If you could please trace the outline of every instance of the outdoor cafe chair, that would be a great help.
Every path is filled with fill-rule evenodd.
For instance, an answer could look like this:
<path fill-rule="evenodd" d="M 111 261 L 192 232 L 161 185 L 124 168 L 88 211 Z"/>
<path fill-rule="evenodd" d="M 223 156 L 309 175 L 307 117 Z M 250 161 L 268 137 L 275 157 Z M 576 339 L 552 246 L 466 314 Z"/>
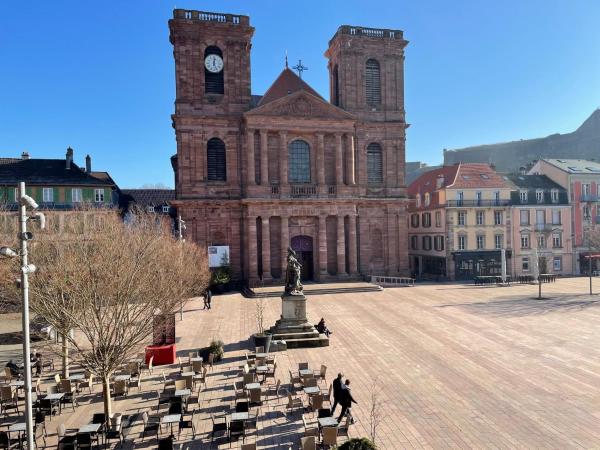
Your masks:
<path fill-rule="evenodd" d="M 256 347 L 255 348 L 255 352 L 258 353 L 264 353 L 265 351 L 264 346 L 258 346 Z"/>
<path fill-rule="evenodd" d="M 318 382 L 316 378 L 312 377 L 305 377 L 303 383 L 304 387 L 316 387 L 318 386 Z"/>
<path fill-rule="evenodd" d="M 203 383 L 205 388 L 206 388 L 207 368 L 208 367 L 204 366 L 201 374 L 193 376 L 194 384 L 195 384 L 199 382 L 201 386 Z"/>
<path fill-rule="evenodd" d="M 133 387 L 137 387 L 139 392 L 140 391 L 141 391 L 142 378 L 142 374 L 140 372 L 136 378 L 131 378 L 129 382 L 129 388 Z"/>
<path fill-rule="evenodd" d="M 234 395 L 234 400 L 242 399 L 246 399 L 247 398 L 247 394 L 244 388 L 244 386 L 243 382 L 237 381 L 233 383 Z"/>
<path fill-rule="evenodd" d="M 191 429 L 192 431 L 192 439 L 194 439 L 196 433 L 195 429 L 194 420 L 195 410 L 190 414 L 182 414 L 179 422 L 178 435 L 178 439 L 181 434 L 181 430 L 184 429 Z M 187 418 L 185 417 L 188 416 Z"/>
<path fill-rule="evenodd" d="M 208 364 L 212 370 L 214 363 L 214 353 L 210 353 L 208 356 Z"/>
<path fill-rule="evenodd" d="M 158 441 L 158 450 L 173 450 L 174 446 L 173 445 L 173 439 L 170 435 L 169 437 L 160 439 Z"/>
<path fill-rule="evenodd" d="M 152 355 L 149 360 L 148 364 L 146 365 L 145 363 L 141 364 L 140 368 L 140 372 L 146 371 L 150 374 L 154 373 L 153 372 L 153 367 L 154 355 Z"/>
<path fill-rule="evenodd" d="M 156 439 L 158 440 L 159 433 L 160 429 L 160 422 L 156 419 L 150 419 L 147 412 L 145 410 L 142 414 L 142 419 L 144 427 L 142 433 L 142 443 L 147 432 L 148 433 L 156 433 Z"/>
<path fill-rule="evenodd" d="M 235 407 L 235 412 L 249 412 L 249 402 L 247 401 L 237 401 Z"/>
<path fill-rule="evenodd" d="M 203 369 L 203 365 L 202 361 L 192 361 L 192 369 L 196 374 L 200 374 L 201 373 Z"/>
<path fill-rule="evenodd" d="M 330 417 L 332 416 L 330 408 L 320 408 L 318 409 L 317 418 L 321 418 Z"/>
<path fill-rule="evenodd" d="M 309 397 L 309 405 L 312 410 L 315 411 L 319 410 L 323 405 L 323 395 L 321 394 L 317 394 Z"/>
<path fill-rule="evenodd" d="M 211 414 L 212 429 L 211 434 L 211 445 L 213 441 L 215 433 L 219 433 L 219 432 L 227 434 L 228 432 L 228 428 L 226 416 L 225 414 L 221 414 L 217 415 L 215 414 Z"/>
<path fill-rule="evenodd" d="M 267 372 L 265 374 L 265 381 L 270 378 L 274 380 L 275 380 L 275 373 L 277 368 L 277 364 L 275 363 L 273 367 L 274 368 L 268 368 Z"/>
<path fill-rule="evenodd" d="M 18 397 L 17 392 L 13 390 L 11 386 L 0 386 L 0 412 L 4 411 L 8 405 L 9 406 L 14 407 L 17 411 L 19 413 L 18 401 Z"/>
<path fill-rule="evenodd" d="M 305 370 L 309 369 L 309 365 L 308 362 L 301 362 L 299 363 L 298 364 L 298 370 Z"/>
<path fill-rule="evenodd" d="M 175 386 L 175 390 L 181 390 L 186 389 L 186 380 L 184 379 L 176 379 L 174 384 Z"/>
<path fill-rule="evenodd" d="M 289 412 L 293 412 L 294 409 L 300 408 L 304 408 L 304 405 L 301 398 L 294 396 L 290 393 L 288 392 L 287 396 L 288 398 L 288 404 L 287 402 L 286 408 Z"/>
<path fill-rule="evenodd" d="M 4 370 L 4 380 L 6 384 L 10 383 L 13 379 L 14 378 L 12 374 L 11 370 L 9 367 L 5 367 Z"/>
<path fill-rule="evenodd" d="M 54 379 L 56 384 L 59 385 L 61 381 L 60 373 L 59 375 L 58 373 L 54 375 Z"/>
<path fill-rule="evenodd" d="M 125 397 L 127 396 L 127 382 L 124 380 L 114 381 L 113 392 L 113 396 L 117 397 L 115 396 L 121 395 Z"/>
<path fill-rule="evenodd" d="M 15 448 L 19 448 L 20 444 L 19 440 L 15 439 L 10 439 L 9 435 L 8 433 L 4 431 L 0 431 L 0 448 L 3 449 L 9 450 Z"/>
<path fill-rule="evenodd" d="M 245 422 L 242 420 L 238 421 L 230 421 L 229 426 L 229 441 L 231 445 L 231 442 L 233 437 L 242 437 L 242 442 L 246 441 L 245 440 Z"/>
<path fill-rule="evenodd" d="M 188 361 L 191 365 L 192 361 L 191 360 L 198 357 L 198 352 L 196 351 L 190 351 L 192 352 L 188 352 Z"/>
<path fill-rule="evenodd" d="M 321 431 L 322 431 L 322 445 L 325 446 L 332 447 L 337 445 L 337 431 L 338 431 L 337 427 L 323 427 Z"/>
<path fill-rule="evenodd" d="M 244 385 L 251 383 L 253 383 L 256 381 L 256 377 L 254 373 L 243 374 L 243 381 Z"/>
<path fill-rule="evenodd" d="M 73 449 L 74 450 L 76 445 L 76 435 L 66 435 L 66 429 L 64 424 L 60 424 L 57 428 L 57 432 L 58 440 L 57 449 L 69 450 Z"/>
<path fill-rule="evenodd" d="M 91 434 L 89 433 L 77 433 L 76 437 L 77 445 L 77 449 L 87 449 L 85 448 L 91 449 L 92 447 L 92 441 Z"/>
<path fill-rule="evenodd" d="M 320 382 L 321 380 L 326 382 L 326 376 L 327 366 L 325 365 L 321 365 L 320 371 L 314 371 L 314 375 Z"/>
<path fill-rule="evenodd" d="M 272 392 L 272 395 L 278 399 L 279 399 L 279 393 L 281 385 L 281 380 L 279 379 L 278 378 L 275 385 L 268 385 L 265 389 L 265 395 L 268 397 Z"/>
<path fill-rule="evenodd" d="M 319 434 L 318 423 L 310 418 L 305 414 L 302 414 L 302 420 L 304 428 L 304 436 L 318 436 Z"/>
<path fill-rule="evenodd" d="M 301 450 L 316 450 L 316 437 L 314 436 L 304 436 L 306 437 L 301 437 L 300 441 L 301 445 Z"/>
<path fill-rule="evenodd" d="M 290 370 L 289 369 L 290 383 L 293 388 L 296 388 L 297 385 L 301 385 L 302 381 L 298 374 L 293 372 Z"/>
<path fill-rule="evenodd" d="M 258 406 L 262 405 L 262 400 L 261 395 L 262 397 L 262 392 L 260 388 L 256 389 L 253 389 L 249 390 L 249 404 L 252 406 Z"/>

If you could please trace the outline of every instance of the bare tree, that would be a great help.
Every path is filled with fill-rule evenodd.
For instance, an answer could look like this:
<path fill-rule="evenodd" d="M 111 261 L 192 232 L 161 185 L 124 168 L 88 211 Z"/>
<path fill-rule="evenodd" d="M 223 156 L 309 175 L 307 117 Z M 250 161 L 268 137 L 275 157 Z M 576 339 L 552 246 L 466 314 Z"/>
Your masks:
<path fill-rule="evenodd" d="M 174 313 L 186 299 L 200 294 L 207 287 L 209 275 L 205 253 L 193 244 L 180 245 L 166 228 L 156 221 L 155 215 L 138 213 L 133 220 L 126 224 L 121 221 L 117 212 L 93 216 L 76 238 L 60 240 L 45 239 L 38 243 L 30 259 L 39 268 L 30 285 L 32 310 L 46 319 L 57 330 L 75 328 L 75 333 L 63 333 L 66 342 L 76 350 L 74 360 L 102 380 L 105 413 L 107 418 L 111 416 L 112 410 L 109 381 L 113 373 L 134 356 L 144 345 L 150 343 L 154 315 Z"/>
<path fill-rule="evenodd" d="M 264 314 L 265 310 L 264 299 L 261 297 L 257 297 L 255 300 L 255 318 L 257 322 L 258 335 L 264 335 Z"/>
<path fill-rule="evenodd" d="M 376 377 L 373 381 L 370 390 L 370 399 L 369 422 L 369 435 L 372 442 L 377 446 L 377 431 L 384 417 L 383 409 L 384 403 L 381 397 L 381 388 L 379 384 L 379 379 Z"/>

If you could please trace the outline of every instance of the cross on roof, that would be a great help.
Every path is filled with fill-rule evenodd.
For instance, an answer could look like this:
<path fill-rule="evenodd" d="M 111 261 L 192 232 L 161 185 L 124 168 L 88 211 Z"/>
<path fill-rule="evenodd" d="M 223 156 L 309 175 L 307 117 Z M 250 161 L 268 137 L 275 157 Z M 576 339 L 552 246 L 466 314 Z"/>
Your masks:
<path fill-rule="evenodd" d="M 299 60 L 298 64 L 295 66 L 293 66 L 293 69 L 297 71 L 300 78 L 302 78 L 302 72 L 309 69 L 307 67 L 303 65 L 301 60 Z"/>

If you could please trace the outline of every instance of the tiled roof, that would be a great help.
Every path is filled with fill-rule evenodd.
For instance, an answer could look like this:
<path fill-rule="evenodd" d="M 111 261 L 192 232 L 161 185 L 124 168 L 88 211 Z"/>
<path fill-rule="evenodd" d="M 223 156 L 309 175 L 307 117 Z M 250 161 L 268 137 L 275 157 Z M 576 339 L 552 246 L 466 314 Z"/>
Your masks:
<path fill-rule="evenodd" d="M 568 173 L 573 174 L 596 174 L 600 175 L 600 163 L 593 161 L 586 160 L 582 159 L 543 159 L 548 163 Z"/>
<path fill-rule="evenodd" d="M 261 106 L 295 92 L 300 90 L 304 90 L 321 99 L 323 98 L 312 88 L 292 71 L 288 68 L 285 68 L 264 95 L 258 103 L 257 106 Z"/>
<path fill-rule="evenodd" d="M 503 176 L 494 171 L 488 164 L 476 163 L 470 163 L 462 164 L 462 163 L 458 165 L 458 171 L 454 180 L 454 183 L 446 187 L 456 189 L 475 189 L 479 188 L 483 189 L 488 188 L 510 188 L 511 186 L 510 182 L 503 178 Z"/>
<path fill-rule="evenodd" d="M 87 173 L 71 161 L 70 169 L 67 169 L 65 159 L 32 159 L 17 159 L 0 164 L 0 184 L 15 184 L 19 182 L 24 182 L 28 184 L 39 185 L 100 185 L 105 186 L 108 184 L 114 185 L 114 181 L 110 178 L 103 180 Z M 6 161 L 9 158 L 2 158 Z"/>
<path fill-rule="evenodd" d="M 121 192 L 123 198 L 121 202 L 123 206 L 127 206 L 131 202 L 141 206 L 156 206 L 165 205 L 170 201 L 175 199 L 175 189 L 123 189 Z"/>
<path fill-rule="evenodd" d="M 453 165 L 449 166 L 444 166 L 440 168 L 432 170 L 423 174 L 410 184 L 407 189 L 409 196 L 414 197 L 418 193 L 423 194 L 426 192 L 433 192 L 439 189 L 437 186 L 438 177 L 443 176 L 444 180 L 443 187 L 453 183 L 458 169 L 458 165 Z"/>
<path fill-rule="evenodd" d="M 558 184 L 553 181 L 545 175 L 507 175 L 508 179 L 518 188 L 525 189 L 542 189 L 549 190 L 551 189 L 564 190 L 564 188 Z"/>

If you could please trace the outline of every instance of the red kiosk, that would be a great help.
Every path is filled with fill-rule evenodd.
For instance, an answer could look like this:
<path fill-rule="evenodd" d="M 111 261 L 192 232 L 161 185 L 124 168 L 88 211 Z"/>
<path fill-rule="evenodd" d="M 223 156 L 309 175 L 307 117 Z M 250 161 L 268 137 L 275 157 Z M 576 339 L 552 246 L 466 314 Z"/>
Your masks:
<path fill-rule="evenodd" d="M 176 357 L 175 334 L 175 314 L 163 315 L 154 317 L 153 332 L 153 345 L 145 347 L 145 361 L 147 365 L 153 355 L 153 366 L 171 364 L 175 363 Z"/>

